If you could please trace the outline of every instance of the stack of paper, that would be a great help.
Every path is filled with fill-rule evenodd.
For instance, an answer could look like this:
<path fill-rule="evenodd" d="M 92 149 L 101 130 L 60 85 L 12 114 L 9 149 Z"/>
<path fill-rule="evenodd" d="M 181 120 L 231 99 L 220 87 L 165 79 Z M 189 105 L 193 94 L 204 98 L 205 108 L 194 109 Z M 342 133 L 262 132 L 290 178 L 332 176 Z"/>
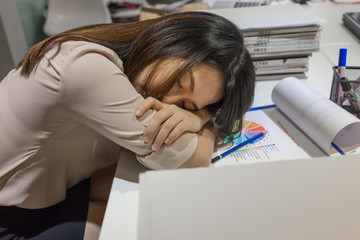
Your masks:
<path fill-rule="evenodd" d="M 257 80 L 268 80 L 281 79 L 290 76 L 301 78 L 305 78 L 308 67 L 309 56 L 311 56 L 312 52 L 318 51 L 321 27 L 320 23 L 326 22 L 324 20 L 312 15 L 299 5 L 294 4 L 289 6 L 280 5 L 249 8 L 215 9 L 207 11 L 224 17 L 232 21 L 242 30 L 246 46 L 251 55 L 254 62 Z"/>

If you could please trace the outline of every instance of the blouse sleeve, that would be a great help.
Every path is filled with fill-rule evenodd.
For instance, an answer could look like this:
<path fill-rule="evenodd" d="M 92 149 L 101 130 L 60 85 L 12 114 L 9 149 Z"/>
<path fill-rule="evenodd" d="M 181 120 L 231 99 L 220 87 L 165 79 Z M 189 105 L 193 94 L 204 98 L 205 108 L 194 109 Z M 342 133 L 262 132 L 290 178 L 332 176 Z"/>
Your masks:
<path fill-rule="evenodd" d="M 127 77 L 116 62 L 113 55 L 112 56 L 97 52 L 79 52 L 67 60 L 60 72 L 61 84 L 61 96 L 65 105 L 68 109 L 71 117 L 91 128 L 119 145 L 128 149 L 136 154 L 139 161 L 147 167 L 154 169 L 170 169 L 178 167 L 189 159 L 196 149 L 198 140 L 196 134 L 192 133 L 185 133 L 174 142 L 169 145 L 164 144 L 159 150 L 155 151 L 151 150 L 151 143 L 144 143 L 142 137 L 145 127 L 154 114 L 155 110 L 150 110 L 139 118 L 135 116 L 135 109 L 140 102 L 144 100 L 141 95 L 137 93 Z M 122 62 L 117 58 L 118 62 Z"/>

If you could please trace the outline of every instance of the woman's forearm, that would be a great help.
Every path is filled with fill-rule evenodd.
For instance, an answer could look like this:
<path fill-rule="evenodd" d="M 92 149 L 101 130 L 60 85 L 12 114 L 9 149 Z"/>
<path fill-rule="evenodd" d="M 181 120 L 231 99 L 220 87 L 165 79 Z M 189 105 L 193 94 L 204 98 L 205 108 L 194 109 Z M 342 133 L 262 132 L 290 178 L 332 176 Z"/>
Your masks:
<path fill-rule="evenodd" d="M 196 115 L 201 119 L 202 125 L 203 126 L 212 118 L 212 114 L 205 108 L 195 111 L 191 112 Z"/>
<path fill-rule="evenodd" d="M 181 168 L 202 167 L 206 167 L 210 166 L 211 161 L 214 148 L 215 134 L 214 125 L 212 121 L 208 121 L 198 133 L 197 132 L 198 138 L 198 144 L 196 149 L 194 153 L 189 160 L 184 163 L 184 164 L 179 167 Z"/>

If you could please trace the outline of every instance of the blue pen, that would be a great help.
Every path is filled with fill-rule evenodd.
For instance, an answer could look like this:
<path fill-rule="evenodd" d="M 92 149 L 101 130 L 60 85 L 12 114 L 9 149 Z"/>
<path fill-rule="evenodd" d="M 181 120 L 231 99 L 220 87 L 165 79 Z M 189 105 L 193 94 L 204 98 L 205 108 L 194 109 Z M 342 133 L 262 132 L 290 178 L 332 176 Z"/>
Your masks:
<path fill-rule="evenodd" d="M 340 154 L 341 155 L 345 155 L 345 154 L 336 144 L 332 142 L 331 144 Z"/>
<path fill-rule="evenodd" d="M 265 135 L 263 134 L 265 133 L 261 132 L 256 135 L 246 140 L 232 148 L 231 148 L 223 153 L 215 157 L 211 160 L 211 163 L 214 163 L 218 161 L 228 155 L 242 147 L 250 143 L 263 136 Z"/>

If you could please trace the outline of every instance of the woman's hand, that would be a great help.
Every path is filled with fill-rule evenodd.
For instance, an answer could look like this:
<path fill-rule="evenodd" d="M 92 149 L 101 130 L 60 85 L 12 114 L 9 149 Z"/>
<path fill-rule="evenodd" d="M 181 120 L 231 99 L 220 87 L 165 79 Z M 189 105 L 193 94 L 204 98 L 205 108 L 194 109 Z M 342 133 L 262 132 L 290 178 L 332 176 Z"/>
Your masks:
<path fill-rule="evenodd" d="M 144 142 L 149 142 L 153 137 L 159 127 L 161 127 L 153 143 L 152 148 L 155 150 L 159 149 L 164 142 L 168 144 L 172 142 L 176 139 L 183 133 L 188 131 L 193 133 L 200 131 L 204 124 L 210 120 L 211 116 L 209 112 L 205 109 L 194 111 L 185 110 L 173 104 L 166 104 L 152 97 L 147 97 L 137 108 L 135 112 L 136 116 L 142 116 L 148 109 L 153 109 L 158 111 L 150 121 L 144 132 L 143 138 Z"/>

